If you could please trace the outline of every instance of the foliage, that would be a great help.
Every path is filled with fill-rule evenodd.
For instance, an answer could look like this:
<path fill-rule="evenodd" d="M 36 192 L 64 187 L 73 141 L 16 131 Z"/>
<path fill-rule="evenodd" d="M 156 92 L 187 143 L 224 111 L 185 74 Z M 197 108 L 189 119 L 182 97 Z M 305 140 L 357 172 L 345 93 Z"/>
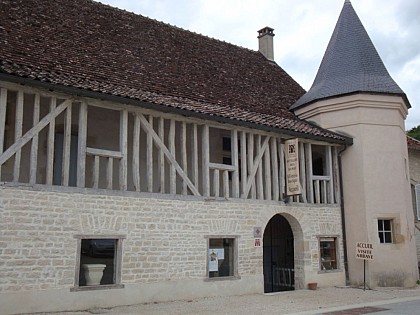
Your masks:
<path fill-rule="evenodd" d="M 420 141 L 420 125 L 416 127 L 414 127 L 408 131 L 407 130 L 407 135 L 411 137 Z"/>

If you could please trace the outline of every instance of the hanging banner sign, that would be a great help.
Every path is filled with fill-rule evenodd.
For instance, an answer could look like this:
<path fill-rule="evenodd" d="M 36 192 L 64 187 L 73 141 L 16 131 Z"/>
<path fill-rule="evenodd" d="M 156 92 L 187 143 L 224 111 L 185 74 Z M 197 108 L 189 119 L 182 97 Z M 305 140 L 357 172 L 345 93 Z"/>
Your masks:
<path fill-rule="evenodd" d="M 299 166 L 298 145 L 298 138 L 285 141 L 285 147 L 286 169 L 286 180 L 287 184 L 286 195 L 297 195 L 301 194 L 301 189 L 299 171 Z"/>
<path fill-rule="evenodd" d="M 370 260 L 374 260 L 373 255 L 373 247 L 371 243 L 367 243 L 357 242 L 356 245 L 356 259 Z"/>

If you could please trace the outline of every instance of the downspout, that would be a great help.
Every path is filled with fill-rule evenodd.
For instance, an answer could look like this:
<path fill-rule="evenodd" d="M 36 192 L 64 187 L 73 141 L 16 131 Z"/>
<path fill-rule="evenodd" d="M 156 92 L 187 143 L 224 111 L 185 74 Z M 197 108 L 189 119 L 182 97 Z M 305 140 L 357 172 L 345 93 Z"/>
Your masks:
<path fill-rule="evenodd" d="M 345 275 L 346 281 L 346 285 L 350 284 L 349 283 L 348 259 L 347 250 L 346 226 L 345 214 L 344 199 L 343 186 L 342 165 L 342 153 L 346 150 L 348 146 L 345 144 L 343 149 L 342 150 L 338 152 L 338 161 L 339 175 L 340 197 L 341 219 L 343 240 L 344 262 Z"/>

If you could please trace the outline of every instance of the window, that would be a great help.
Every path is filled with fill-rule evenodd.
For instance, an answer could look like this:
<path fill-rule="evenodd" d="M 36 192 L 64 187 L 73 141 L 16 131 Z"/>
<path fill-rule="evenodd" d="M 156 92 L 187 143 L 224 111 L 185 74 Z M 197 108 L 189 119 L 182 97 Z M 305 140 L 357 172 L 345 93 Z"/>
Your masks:
<path fill-rule="evenodd" d="M 337 258 L 337 253 L 336 238 L 334 237 L 323 237 L 319 239 L 320 253 L 320 264 L 321 270 L 333 270 L 338 269 Z"/>
<path fill-rule="evenodd" d="M 324 146 L 316 145 L 312 145 L 312 163 L 313 175 L 320 176 L 322 176 L 327 175 L 326 168 L 327 167 L 326 162 L 326 147 Z"/>
<path fill-rule="evenodd" d="M 232 144 L 231 137 L 229 136 L 223 136 L 222 139 L 222 147 L 223 153 L 222 160 L 222 164 L 228 165 L 232 165 Z M 240 141 L 238 138 L 238 158 L 239 178 L 241 178 L 241 161 L 240 150 L 241 144 L 240 146 Z M 229 172 L 229 180 L 232 180 L 232 172 Z"/>
<path fill-rule="evenodd" d="M 82 236 L 78 238 L 78 262 L 76 268 L 75 290 L 104 287 L 109 288 L 110 286 L 119 287 L 123 287 L 120 285 L 121 279 L 121 270 L 122 238 L 108 237 Z"/>
<path fill-rule="evenodd" d="M 378 219 L 378 231 L 380 243 L 385 244 L 393 243 L 392 238 L 393 240 L 392 224 L 392 220 L 390 219 Z"/>
<path fill-rule="evenodd" d="M 208 278 L 225 277 L 232 277 L 237 275 L 236 258 L 236 238 L 209 238 L 208 243 L 208 253 L 207 257 L 208 263 Z"/>

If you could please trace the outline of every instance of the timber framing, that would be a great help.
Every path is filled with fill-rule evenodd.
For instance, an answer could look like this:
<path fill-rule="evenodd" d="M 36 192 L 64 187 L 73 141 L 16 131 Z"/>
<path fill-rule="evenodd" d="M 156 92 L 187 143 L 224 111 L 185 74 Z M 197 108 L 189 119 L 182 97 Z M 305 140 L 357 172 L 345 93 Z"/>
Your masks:
<path fill-rule="evenodd" d="M 234 198 L 322 204 L 337 204 L 339 200 L 337 157 L 337 149 L 340 145 L 306 138 L 299 138 L 300 179 L 303 193 L 297 196 L 285 197 L 286 179 L 284 141 L 291 138 L 291 134 L 281 134 L 258 129 L 183 116 L 136 106 L 49 91 L 8 82 L 0 82 L 1 91 L 0 98 L 0 180 L 5 182 L 64 186 L 177 195 L 191 195 L 206 198 Z M 312 171 L 312 145 L 323 148 L 323 175 L 314 175 Z M 219 146 L 223 135 L 230 138 L 229 163 L 223 160 Z M 97 115 L 105 117 L 105 125 L 96 119 Z M 76 164 L 77 172 L 71 173 L 72 165 Z M 108 129 L 112 130 L 113 134 L 107 134 Z"/>
<path fill-rule="evenodd" d="M 214 115 L 210 116 L 207 114 L 168 106 L 150 103 L 130 98 L 96 92 L 69 86 L 59 85 L 23 77 L 11 75 L 4 73 L 0 73 L 0 81 L 15 83 L 25 86 L 32 86 L 36 88 L 44 89 L 67 95 L 71 95 L 76 98 L 81 97 L 94 100 L 101 100 L 115 104 L 129 105 L 142 108 L 148 110 L 159 111 L 164 113 L 173 114 L 194 118 L 208 120 L 210 119 L 216 123 L 235 125 L 239 127 L 242 127 L 277 133 L 285 137 L 293 138 L 297 137 L 305 139 L 343 145 L 349 145 L 353 144 L 353 139 L 348 136 L 335 133 L 317 126 L 318 129 L 337 136 L 332 138 L 281 128 L 276 128 L 266 125 L 239 120 L 230 119 L 225 117 Z M 307 124 L 311 125 L 310 123 L 306 121 Z"/>

